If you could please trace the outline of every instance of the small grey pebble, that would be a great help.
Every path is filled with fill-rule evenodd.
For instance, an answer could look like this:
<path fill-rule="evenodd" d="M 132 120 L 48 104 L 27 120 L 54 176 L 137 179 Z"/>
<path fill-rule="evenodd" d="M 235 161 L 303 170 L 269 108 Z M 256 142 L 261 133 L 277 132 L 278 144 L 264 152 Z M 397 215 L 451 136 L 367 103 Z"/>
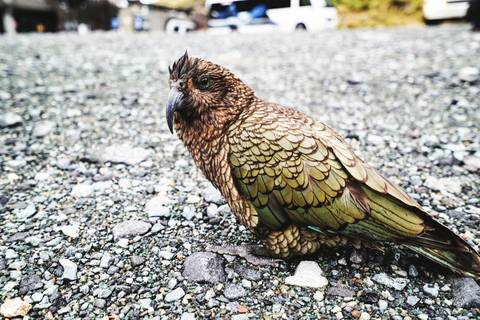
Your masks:
<path fill-rule="evenodd" d="M 99 298 L 101 299 L 97 299 L 94 304 L 95 307 L 102 309 L 106 306 L 106 300 Z"/>
<path fill-rule="evenodd" d="M 131 261 L 131 265 L 134 267 L 142 264 L 146 261 L 145 257 L 133 255 L 130 259 Z"/>

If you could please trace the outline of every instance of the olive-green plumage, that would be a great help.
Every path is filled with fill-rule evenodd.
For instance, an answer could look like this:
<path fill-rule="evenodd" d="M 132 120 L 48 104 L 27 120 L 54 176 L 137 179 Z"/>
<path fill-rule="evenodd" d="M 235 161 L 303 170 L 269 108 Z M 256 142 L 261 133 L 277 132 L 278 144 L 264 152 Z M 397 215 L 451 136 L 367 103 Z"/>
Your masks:
<path fill-rule="evenodd" d="M 257 235 L 271 256 L 284 259 L 315 252 L 323 246 L 330 247 L 349 243 L 356 245 L 380 241 L 392 241 L 403 244 L 423 255 L 459 273 L 476 278 L 480 276 L 480 257 L 471 246 L 429 215 L 401 189 L 356 156 L 344 140 L 329 127 L 297 111 L 261 100 L 254 95 L 252 90 L 224 68 L 203 60 L 190 58 L 185 54 L 170 70 L 170 91 L 167 107 L 167 121 L 171 130 L 173 126 L 206 177 L 219 189 L 239 221 Z"/>

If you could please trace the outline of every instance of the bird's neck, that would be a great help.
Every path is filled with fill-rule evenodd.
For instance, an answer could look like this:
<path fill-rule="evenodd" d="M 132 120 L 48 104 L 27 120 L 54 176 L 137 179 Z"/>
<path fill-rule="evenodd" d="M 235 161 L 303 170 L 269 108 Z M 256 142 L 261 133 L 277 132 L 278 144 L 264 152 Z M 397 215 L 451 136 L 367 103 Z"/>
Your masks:
<path fill-rule="evenodd" d="M 224 132 L 224 127 L 205 126 L 205 123 L 199 119 L 191 120 L 187 124 L 185 119 L 178 119 L 175 123 L 175 129 L 179 138 L 180 138 L 190 153 L 196 164 L 202 171 L 208 180 L 212 181 L 214 172 L 217 170 L 214 167 L 216 164 L 215 158 L 225 146 L 226 136 Z"/>

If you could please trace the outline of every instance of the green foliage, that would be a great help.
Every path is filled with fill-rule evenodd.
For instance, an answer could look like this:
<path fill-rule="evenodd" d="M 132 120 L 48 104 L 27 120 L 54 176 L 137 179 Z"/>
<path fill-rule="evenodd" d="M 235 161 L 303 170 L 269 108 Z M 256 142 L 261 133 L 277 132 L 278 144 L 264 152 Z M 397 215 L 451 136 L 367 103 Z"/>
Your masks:
<path fill-rule="evenodd" d="M 385 26 L 419 25 L 423 23 L 422 16 L 422 10 L 423 0 L 332 0 L 338 10 L 340 19 L 338 25 L 342 28 L 368 27 Z"/>
<path fill-rule="evenodd" d="M 412 13 L 421 10 L 422 6 L 423 0 L 360 0 L 332 0 L 335 6 L 342 6 L 354 11 L 360 11 L 374 9 L 389 7 L 389 8 L 404 11 L 408 13 Z"/>
<path fill-rule="evenodd" d="M 336 6 L 338 5 L 342 5 L 353 10 L 365 10 L 369 9 L 372 0 L 332 0 L 332 1 Z"/>

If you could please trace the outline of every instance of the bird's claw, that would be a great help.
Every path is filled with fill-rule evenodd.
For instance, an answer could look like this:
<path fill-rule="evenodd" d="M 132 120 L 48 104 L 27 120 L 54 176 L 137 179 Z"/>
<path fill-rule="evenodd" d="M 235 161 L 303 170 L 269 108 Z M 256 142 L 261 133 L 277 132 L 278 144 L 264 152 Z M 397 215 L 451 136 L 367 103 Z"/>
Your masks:
<path fill-rule="evenodd" d="M 212 245 L 208 244 L 205 249 L 209 252 L 214 252 L 220 254 L 226 254 L 230 255 L 239 256 L 246 259 L 250 263 L 259 266 L 270 266 L 277 267 L 286 262 L 281 259 L 277 259 L 268 257 L 268 253 L 264 247 L 260 245 L 244 245 L 236 246 L 226 245 L 220 246 Z"/>

